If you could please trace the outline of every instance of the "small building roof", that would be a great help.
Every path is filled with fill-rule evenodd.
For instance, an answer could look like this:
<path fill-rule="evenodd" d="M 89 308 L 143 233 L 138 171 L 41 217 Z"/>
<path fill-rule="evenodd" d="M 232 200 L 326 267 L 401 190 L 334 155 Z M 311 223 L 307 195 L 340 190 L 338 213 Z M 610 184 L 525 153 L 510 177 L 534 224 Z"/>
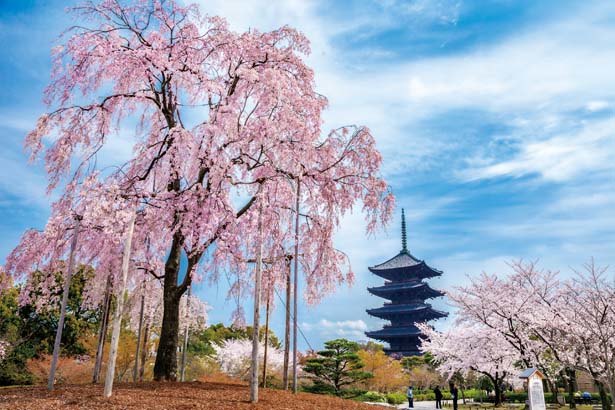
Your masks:
<path fill-rule="evenodd" d="M 519 378 L 523 379 L 527 379 L 531 377 L 535 374 L 539 376 L 540 378 L 545 379 L 544 375 L 541 371 L 536 368 L 529 368 L 525 370 L 520 374 Z"/>

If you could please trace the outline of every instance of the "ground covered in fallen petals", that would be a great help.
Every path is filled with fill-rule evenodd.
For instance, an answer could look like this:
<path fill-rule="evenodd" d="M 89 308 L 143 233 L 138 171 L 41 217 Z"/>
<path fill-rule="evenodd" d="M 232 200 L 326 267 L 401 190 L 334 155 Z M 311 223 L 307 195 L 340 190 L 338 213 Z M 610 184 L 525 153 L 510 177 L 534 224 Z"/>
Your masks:
<path fill-rule="evenodd" d="M 310 410 L 333 409 L 375 409 L 369 405 L 327 396 L 304 393 L 296 395 L 286 391 L 267 389 L 260 389 L 260 400 L 258 404 L 249 404 L 249 387 L 240 383 L 203 382 L 171 383 L 158 383 L 150 382 L 138 384 L 119 384 L 115 386 L 113 396 L 109 399 L 104 399 L 102 385 L 75 385 L 59 386 L 51 393 L 43 386 L 0 388 L 0 409 L 25 410 L 54 409 L 138 409 L 156 410 L 161 409 L 185 410 L 190 409 L 214 409 L 218 410 L 235 409 Z"/>

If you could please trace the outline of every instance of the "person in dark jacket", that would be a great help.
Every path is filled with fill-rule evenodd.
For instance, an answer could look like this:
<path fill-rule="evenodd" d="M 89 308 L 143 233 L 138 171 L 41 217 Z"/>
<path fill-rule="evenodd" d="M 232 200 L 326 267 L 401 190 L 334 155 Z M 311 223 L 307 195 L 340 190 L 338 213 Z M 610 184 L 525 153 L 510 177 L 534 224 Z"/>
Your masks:
<path fill-rule="evenodd" d="M 439 386 L 437 386 L 434 390 L 435 397 L 436 403 L 436 409 L 442 409 L 442 401 L 443 395 L 441 391 Z"/>
<path fill-rule="evenodd" d="M 454 383 L 452 383 L 451 386 L 450 390 L 452 398 L 453 404 L 453 410 L 458 410 L 458 390 Z"/>

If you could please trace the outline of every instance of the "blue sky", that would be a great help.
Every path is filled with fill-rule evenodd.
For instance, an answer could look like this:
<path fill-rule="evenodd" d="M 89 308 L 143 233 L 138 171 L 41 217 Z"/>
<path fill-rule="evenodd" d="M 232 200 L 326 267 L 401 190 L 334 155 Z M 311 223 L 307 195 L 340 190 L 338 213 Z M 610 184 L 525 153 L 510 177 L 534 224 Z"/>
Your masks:
<path fill-rule="evenodd" d="M 248 1 L 202 0 L 204 12 L 225 16 L 237 31 L 253 27 L 265 30 L 288 24 L 302 30 L 312 41 L 313 54 L 307 59 L 316 72 L 318 91 L 330 98 L 325 128 L 354 123 L 370 126 L 384 157 L 384 173 L 408 216 L 410 251 L 446 274 L 432 285 L 446 290 L 466 282 L 466 276 L 484 271 L 506 273 L 506 261 L 517 258 L 540 259 L 542 266 L 568 273 L 592 257 L 601 265 L 613 265 L 615 185 L 615 4 L 610 2 L 526 1 L 370 0 L 339 2 L 312 0 L 252 0 Z M 49 51 L 62 29 L 74 23 L 63 11 L 70 2 L 55 0 L 0 0 L 0 46 L 4 52 L 0 64 L 0 136 L 4 144 L 0 154 L 0 264 L 26 228 L 44 226 L 51 199 L 45 195 L 45 175 L 39 164 L 29 165 L 22 151 L 22 140 L 44 108 L 40 99 L 49 75 Z M 367 293 L 365 287 L 382 283 L 366 269 L 393 256 L 400 248 L 398 219 L 387 231 L 367 239 L 360 213 L 346 217 L 335 241 L 349 254 L 357 279 L 352 288 L 342 288 L 315 307 L 300 305 L 300 322 L 311 345 L 318 349 L 324 340 L 340 336 L 363 340 L 362 331 L 381 325 L 363 311 L 383 302 Z M 201 287 L 196 291 L 213 306 L 211 321 L 228 321 L 235 303 L 226 301 L 226 283 Z M 126 155 L 124 147 L 113 146 L 104 152 L 109 162 Z M 279 308 L 272 321 L 275 332 L 283 334 L 283 312 Z"/>

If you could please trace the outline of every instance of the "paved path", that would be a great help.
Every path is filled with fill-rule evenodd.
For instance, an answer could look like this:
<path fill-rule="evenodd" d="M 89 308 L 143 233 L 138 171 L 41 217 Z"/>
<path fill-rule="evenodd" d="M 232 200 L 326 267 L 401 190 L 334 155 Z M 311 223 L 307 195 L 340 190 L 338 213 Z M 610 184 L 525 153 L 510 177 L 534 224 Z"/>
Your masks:
<path fill-rule="evenodd" d="M 437 402 L 433 401 L 421 401 L 419 402 L 415 401 L 414 404 L 414 410 L 435 410 L 436 408 L 435 403 Z M 408 402 L 399 405 L 395 408 L 402 409 L 408 409 Z M 394 407 L 389 405 L 377 403 L 367 403 L 370 404 L 379 405 L 385 407 L 390 407 L 388 408 Z"/>
<path fill-rule="evenodd" d="M 417 410 L 435 410 L 436 408 L 436 402 L 434 401 L 415 401 L 414 404 L 414 409 Z M 407 402 L 396 407 L 399 409 L 408 409 L 408 404 Z"/>

